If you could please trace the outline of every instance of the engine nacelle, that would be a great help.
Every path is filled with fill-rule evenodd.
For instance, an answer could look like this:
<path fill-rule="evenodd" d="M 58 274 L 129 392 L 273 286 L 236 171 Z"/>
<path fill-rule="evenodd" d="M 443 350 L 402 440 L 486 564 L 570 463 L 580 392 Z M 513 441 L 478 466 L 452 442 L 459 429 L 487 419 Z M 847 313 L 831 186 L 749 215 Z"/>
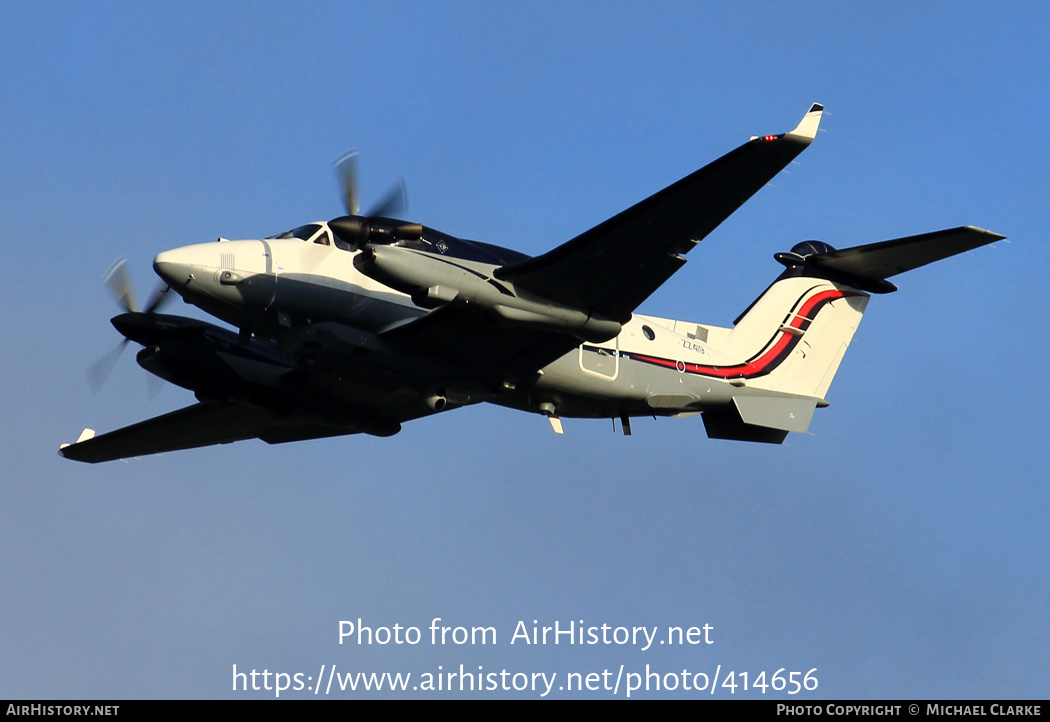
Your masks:
<path fill-rule="evenodd" d="M 337 237 L 353 248 L 363 248 L 368 244 L 391 244 L 399 240 L 409 240 L 421 238 L 423 231 L 422 224 L 408 223 L 392 223 L 386 219 L 357 216 L 344 216 L 328 222 L 329 228 L 334 231 Z"/>
<path fill-rule="evenodd" d="M 456 259 L 455 263 L 426 253 L 398 246 L 369 246 L 354 258 L 354 265 L 362 273 L 388 286 L 411 296 L 414 303 L 425 308 L 435 308 L 446 304 L 475 305 L 501 320 L 511 324 L 567 331 L 586 341 L 600 342 L 615 337 L 623 327 L 619 322 L 592 316 L 583 311 L 554 303 L 546 299 L 515 289 L 512 284 L 495 280 L 491 276 L 497 266 Z"/>

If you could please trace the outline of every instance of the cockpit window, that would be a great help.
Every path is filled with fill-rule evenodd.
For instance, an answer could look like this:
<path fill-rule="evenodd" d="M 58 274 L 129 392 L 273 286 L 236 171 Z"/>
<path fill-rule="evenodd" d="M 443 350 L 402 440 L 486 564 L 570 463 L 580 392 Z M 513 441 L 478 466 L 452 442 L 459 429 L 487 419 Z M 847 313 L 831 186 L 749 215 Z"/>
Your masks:
<path fill-rule="evenodd" d="M 529 256 L 512 250 L 489 244 L 455 237 L 423 226 L 422 233 L 405 238 L 403 234 L 407 228 L 410 234 L 414 225 L 396 219 L 374 217 L 361 219 L 370 244 L 395 245 L 419 251 L 500 266 L 528 260 Z M 295 238 L 323 245 L 333 245 L 345 251 L 356 252 L 358 239 L 348 241 L 329 229 L 326 223 L 310 223 L 271 237 L 275 239 L 286 239 Z"/>
<path fill-rule="evenodd" d="M 319 224 L 307 224 L 285 232 L 273 237 L 275 239 L 281 239 L 298 238 L 305 241 L 309 240 L 321 227 Z"/>

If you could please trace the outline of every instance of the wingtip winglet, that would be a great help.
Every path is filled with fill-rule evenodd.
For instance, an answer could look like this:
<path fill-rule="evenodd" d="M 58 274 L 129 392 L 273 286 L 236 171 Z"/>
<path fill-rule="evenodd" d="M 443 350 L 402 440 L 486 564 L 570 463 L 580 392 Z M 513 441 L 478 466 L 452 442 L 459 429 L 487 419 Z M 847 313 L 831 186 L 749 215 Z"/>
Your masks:
<path fill-rule="evenodd" d="M 66 449 L 73 447 L 82 442 L 90 440 L 96 436 L 96 431 L 90 428 L 85 428 L 81 433 L 77 440 L 72 444 L 66 443 L 62 443 L 59 448 L 59 453 L 61 456 L 69 458 Z"/>
<path fill-rule="evenodd" d="M 798 127 L 786 134 L 809 142 L 812 141 L 815 137 L 819 127 L 824 109 L 823 105 L 819 103 L 813 103 L 811 107 L 797 126 Z"/>

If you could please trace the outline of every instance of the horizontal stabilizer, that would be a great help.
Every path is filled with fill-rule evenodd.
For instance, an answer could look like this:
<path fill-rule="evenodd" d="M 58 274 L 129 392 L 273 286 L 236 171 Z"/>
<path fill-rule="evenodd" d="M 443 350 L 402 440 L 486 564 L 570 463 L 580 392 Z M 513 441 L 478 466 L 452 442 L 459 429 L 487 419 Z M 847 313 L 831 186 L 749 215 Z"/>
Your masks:
<path fill-rule="evenodd" d="M 816 406 L 818 399 L 810 397 L 733 396 L 733 400 L 743 422 L 754 425 L 794 432 L 806 433 Z"/>
<path fill-rule="evenodd" d="M 703 411 L 702 417 L 708 437 L 712 439 L 735 440 L 761 443 L 782 444 L 789 432 L 782 430 L 748 424 L 742 421 L 734 404 L 720 407 L 713 407 Z"/>
<path fill-rule="evenodd" d="M 708 438 L 779 444 L 783 442 L 789 432 L 805 433 L 820 399 L 815 397 L 780 395 L 739 395 L 733 397 L 733 404 L 704 410 L 703 417 Z"/>
<path fill-rule="evenodd" d="M 806 264 L 827 269 L 836 273 L 872 280 L 881 280 L 978 247 L 1005 238 L 1001 235 L 971 226 L 956 228 L 837 250 L 806 257 Z"/>

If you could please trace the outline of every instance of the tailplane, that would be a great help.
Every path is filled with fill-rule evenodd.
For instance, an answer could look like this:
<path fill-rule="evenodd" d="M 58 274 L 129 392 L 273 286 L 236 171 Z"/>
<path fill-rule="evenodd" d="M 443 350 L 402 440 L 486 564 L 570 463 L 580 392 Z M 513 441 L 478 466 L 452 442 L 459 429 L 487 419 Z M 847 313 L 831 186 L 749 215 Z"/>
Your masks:
<path fill-rule="evenodd" d="M 789 431 L 806 432 L 815 407 L 828 405 L 824 399 L 867 306 L 871 293 L 887 293 L 897 290 L 886 278 L 1001 239 L 1005 236 L 969 226 L 838 250 L 816 240 L 797 244 L 790 252 L 774 254 L 786 270 L 737 320 L 727 339 L 727 352 L 746 361 L 723 369 L 723 376 L 739 389 L 730 405 L 704 412 L 705 424 L 709 437 L 781 444 Z"/>

